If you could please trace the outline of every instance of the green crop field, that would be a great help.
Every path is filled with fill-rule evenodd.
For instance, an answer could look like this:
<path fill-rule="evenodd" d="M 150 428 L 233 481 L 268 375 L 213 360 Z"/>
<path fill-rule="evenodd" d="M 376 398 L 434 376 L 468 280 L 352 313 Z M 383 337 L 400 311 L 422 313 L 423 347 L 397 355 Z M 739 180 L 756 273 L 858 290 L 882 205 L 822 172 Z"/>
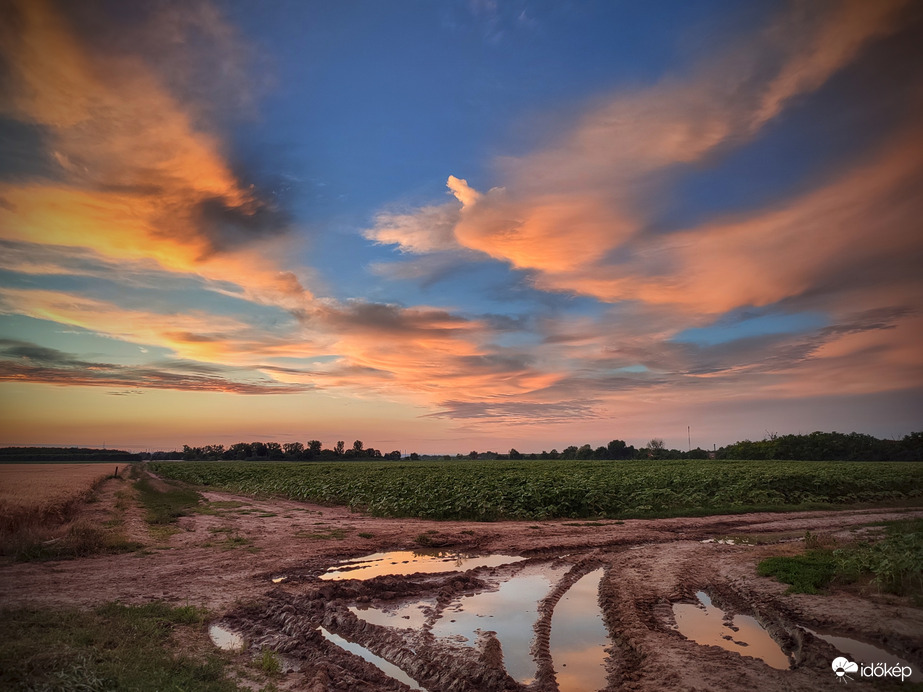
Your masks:
<path fill-rule="evenodd" d="M 645 460 L 641 461 L 479 461 L 294 463 L 278 462 L 151 462 L 150 469 L 161 475 L 189 483 L 246 494 L 277 496 L 318 503 L 344 505 L 381 516 L 484 520 L 695 515 L 773 509 L 801 509 L 831 507 L 860 503 L 923 504 L 923 464 L 895 462 L 850 462 Z"/>

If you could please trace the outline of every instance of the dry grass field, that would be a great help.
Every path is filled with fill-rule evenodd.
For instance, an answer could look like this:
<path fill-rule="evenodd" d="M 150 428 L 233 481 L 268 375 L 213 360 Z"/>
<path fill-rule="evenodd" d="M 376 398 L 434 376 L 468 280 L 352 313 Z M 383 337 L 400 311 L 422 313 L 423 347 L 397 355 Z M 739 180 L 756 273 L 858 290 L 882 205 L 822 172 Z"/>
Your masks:
<path fill-rule="evenodd" d="M 104 463 L 74 464 L 0 464 L 0 536 L 5 544 L 11 536 L 35 529 L 61 524 L 69 520 L 79 504 L 87 498 L 98 481 L 113 474 L 117 464 L 108 462 Z"/>

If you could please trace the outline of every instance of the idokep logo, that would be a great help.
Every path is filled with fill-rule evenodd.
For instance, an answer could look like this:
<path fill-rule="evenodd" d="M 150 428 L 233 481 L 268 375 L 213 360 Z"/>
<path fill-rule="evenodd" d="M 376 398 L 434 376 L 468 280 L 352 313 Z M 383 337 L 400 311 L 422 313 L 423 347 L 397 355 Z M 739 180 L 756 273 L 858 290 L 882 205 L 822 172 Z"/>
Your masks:
<path fill-rule="evenodd" d="M 849 679 L 854 679 L 846 673 L 854 673 L 858 671 L 859 667 L 857 663 L 850 661 L 844 657 L 839 657 L 833 660 L 832 665 L 833 670 L 838 677 L 838 681 L 845 682 Z"/>
<path fill-rule="evenodd" d="M 855 679 L 849 673 L 859 673 L 862 678 L 883 678 L 887 677 L 898 678 L 902 681 L 911 676 L 913 672 L 911 666 L 882 663 L 864 664 L 860 665 L 843 657 L 838 657 L 832 661 L 831 666 L 839 682 L 845 682 Z"/>

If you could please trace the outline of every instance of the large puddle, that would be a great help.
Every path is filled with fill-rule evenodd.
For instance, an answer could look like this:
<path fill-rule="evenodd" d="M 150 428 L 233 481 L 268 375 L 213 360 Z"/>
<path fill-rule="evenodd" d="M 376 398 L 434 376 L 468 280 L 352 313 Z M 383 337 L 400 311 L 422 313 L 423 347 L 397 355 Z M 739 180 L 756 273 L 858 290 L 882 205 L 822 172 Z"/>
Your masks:
<path fill-rule="evenodd" d="M 349 641 L 320 627 L 321 634 L 330 642 L 360 657 L 379 668 L 386 675 L 407 685 L 414 690 L 427 691 L 399 667 L 374 654 L 364 647 Z"/>
<path fill-rule="evenodd" d="M 419 630 L 428 626 L 432 635 L 458 645 L 474 647 L 481 633 L 493 632 L 502 649 L 504 667 L 513 678 L 526 685 L 535 679 L 536 663 L 531 654 L 539 605 L 570 566 L 533 565 L 499 583 L 496 589 L 458 597 L 437 614 L 435 599 L 418 600 L 384 608 L 353 606 L 349 610 L 363 620 L 381 626 Z M 561 692 L 594 690 L 605 686 L 605 647 L 609 643 L 598 605 L 598 587 L 602 572 L 601 568 L 585 576 L 576 583 L 559 602 L 553 615 L 552 654 Z"/>
<path fill-rule="evenodd" d="M 560 692 L 587 692 L 607 687 L 605 663 L 607 656 L 605 649 L 610 643 L 598 603 L 599 586 L 604 570 L 600 568 L 581 578 L 574 586 L 570 588 L 556 606 L 553 613 L 550 648 L 557 681 Z"/>
<path fill-rule="evenodd" d="M 742 655 L 760 659 L 770 666 L 782 670 L 789 669 L 791 663 L 788 657 L 755 618 L 745 615 L 735 614 L 729 623 L 725 618 L 725 612 L 713 605 L 711 600 L 705 592 L 700 591 L 696 594 L 699 604 L 676 603 L 672 606 L 677 628 L 682 635 L 702 645 L 714 645 Z"/>
<path fill-rule="evenodd" d="M 451 637 L 460 643 L 473 644 L 477 639 L 478 631 L 494 631 L 502 648 L 504 665 L 507 671 L 514 679 L 527 684 L 535 678 L 536 666 L 530 651 L 533 638 L 538 604 L 549 592 L 553 583 L 549 574 L 540 573 L 515 576 L 502 583 L 497 591 L 483 592 L 463 597 L 453 602 L 442 614 L 431 630 L 433 635 L 439 637 Z"/>
<path fill-rule="evenodd" d="M 321 580 L 342 580 L 346 579 L 365 580 L 380 576 L 391 575 L 407 575 L 417 573 L 433 573 L 463 571 L 481 567 L 493 567 L 517 562 L 525 559 L 517 556 L 499 554 L 484 556 L 478 556 L 461 553 L 438 550 L 421 550 L 417 551 L 396 551 L 376 553 L 358 559 L 342 561 L 319 576 Z"/>
<path fill-rule="evenodd" d="M 857 640 L 845 637 L 820 633 L 805 627 L 802 628 L 830 644 L 840 652 L 848 657 L 850 661 L 868 665 L 882 663 L 892 666 L 910 667 L 914 672 L 905 679 L 910 682 L 923 682 L 923 672 L 913 668 L 908 662 L 889 652 L 876 646 Z"/>

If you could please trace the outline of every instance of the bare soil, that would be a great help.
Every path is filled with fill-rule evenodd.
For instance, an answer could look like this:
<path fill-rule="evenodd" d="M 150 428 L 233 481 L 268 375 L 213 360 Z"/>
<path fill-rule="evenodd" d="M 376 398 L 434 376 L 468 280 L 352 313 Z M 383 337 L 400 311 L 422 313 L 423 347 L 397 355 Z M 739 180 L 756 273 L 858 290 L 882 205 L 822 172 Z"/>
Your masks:
<path fill-rule="evenodd" d="M 249 646 L 242 659 L 268 646 L 280 654 L 286 673 L 275 682 L 282 689 L 318 691 L 409 690 L 371 665 L 323 639 L 319 625 L 400 666 L 426 689 L 452 691 L 557 690 L 549 643 L 552 608 L 571 585 L 594 568 L 605 567 L 599 601 L 612 642 L 607 665 L 608 690 L 816 690 L 837 682 L 830 665 L 837 651 L 801 627 L 859 639 L 896 653 L 919 670 L 923 667 L 923 611 L 906 599 L 878 593 L 873 587 L 838 589 L 824 595 L 790 595 L 785 585 L 756 575 L 756 565 L 764 556 L 802 552 L 804 532 L 848 540 L 871 523 L 923 515 L 923 510 L 848 510 L 833 512 L 766 513 L 616 522 L 444 522 L 370 517 L 347 510 L 277 499 L 259 499 L 211 491 L 203 492 L 209 511 L 180 518 L 178 533 L 152 536 L 137 506 L 124 507 L 128 484 L 119 479 L 105 482 L 85 516 L 102 521 L 121 496 L 121 527 L 127 538 L 148 546 L 143 552 L 53 562 L 0 564 L 0 607 L 93 605 L 106 602 L 141 603 L 156 600 L 207 607 L 222 624 L 243 634 Z M 359 620 L 348 608 L 357 604 L 387 606 L 411 599 L 433 599 L 440 609 L 461 595 L 493 587 L 517 571 L 541 563 L 567 567 L 566 573 L 540 605 L 532 653 L 537 663 L 536 680 L 526 687 L 505 674 L 499 642 L 487 633 L 474 647 L 449 644 L 422 630 L 386 628 Z M 692 600 L 701 589 L 723 609 L 756 617 L 791 658 L 792 669 L 778 671 L 759 660 L 685 639 L 673 626 L 672 603 Z M 384 576 L 364 581 L 323 581 L 317 577 L 338 561 L 379 551 L 418 549 L 423 542 L 457 552 L 515 554 L 528 559 L 505 567 L 485 567 L 461 573 Z M 716 541 L 736 536 L 734 545 Z"/>

